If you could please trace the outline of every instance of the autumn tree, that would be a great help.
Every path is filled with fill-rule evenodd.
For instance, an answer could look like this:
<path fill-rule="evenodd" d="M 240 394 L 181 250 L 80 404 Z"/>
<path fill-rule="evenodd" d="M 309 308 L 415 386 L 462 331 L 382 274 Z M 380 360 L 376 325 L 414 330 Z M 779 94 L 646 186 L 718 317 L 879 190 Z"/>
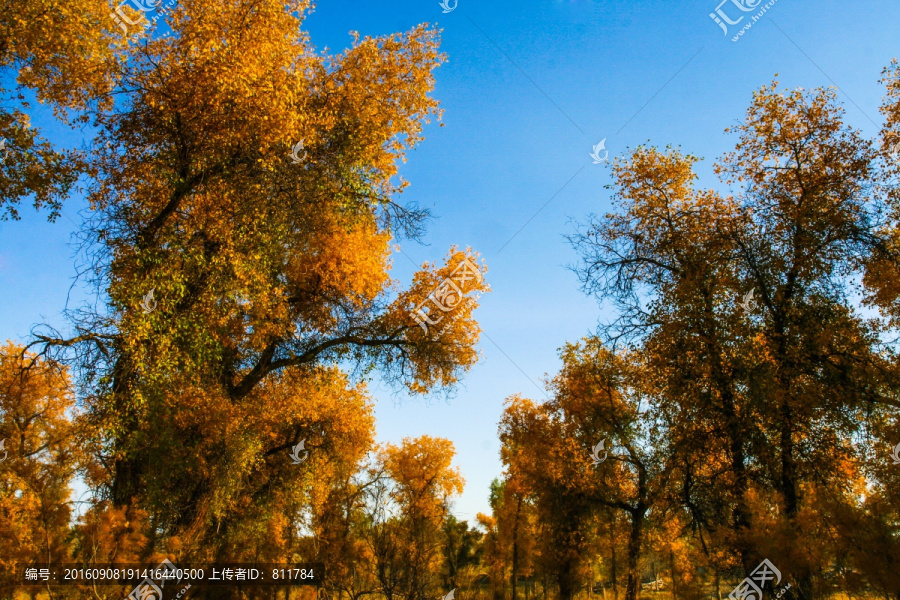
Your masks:
<path fill-rule="evenodd" d="M 647 409 L 653 391 L 642 382 L 640 364 L 634 356 L 613 353 L 597 339 L 589 339 L 580 344 L 566 345 L 562 351 L 563 369 L 551 382 L 552 397 L 540 405 L 518 398 L 511 399 L 501 421 L 502 457 L 510 475 L 520 479 L 538 507 L 538 521 L 542 526 L 542 563 L 556 576 L 561 599 L 570 598 L 586 575 L 588 549 L 605 528 L 601 521 L 619 512 L 627 524 L 624 567 L 626 578 L 625 598 L 633 600 L 639 596 L 641 579 L 641 561 L 650 510 L 658 510 L 667 492 L 668 475 L 665 438 L 650 439 L 651 432 L 662 433 Z"/>
<path fill-rule="evenodd" d="M 392 504 L 388 507 L 393 513 L 393 542 L 401 559 L 391 567 L 402 572 L 400 595 L 404 600 L 423 600 L 436 591 L 436 586 L 441 580 L 438 576 L 441 571 L 444 545 L 443 530 L 449 517 L 450 498 L 462 492 L 464 482 L 457 469 L 450 466 L 455 452 L 451 441 L 425 435 L 414 439 L 407 437 L 400 446 L 386 444 L 379 459 L 389 480 L 389 497 Z"/>
<path fill-rule="evenodd" d="M 518 597 L 518 582 L 520 577 L 530 577 L 533 573 L 534 567 L 536 540 L 534 499 L 524 492 L 521 481 L 508 477 L 502 480 L 496 479 L 492 482 L 489 499 L 491 514 L 478 516 L 480 522 L 488 531 L 485 543 L 485 559 L 492 574 L 492 579 L 501 582 L 508 577 L 513 600 Z"/>
<path fill-rule="evenodd" d="M 360 464 L 354 469 L 341 470 L 328 490 L 328 496 L 315 513 L 313 523 L 315 552 L 310 554 L 327 566 L 325 587 L 332 592 L 352 600 L 380 593 L 380 586 L 375 566 L 375 559 L 369 541 L 377 524 L 377 515 L 369 511 L 372 488 L 379 485 L 378 479 L 370 479 L 364 464 Z"/>
<path fill-rule="evenodd" d="M 471 575 L 471 571 L 480 564 L 483 550 L 482 535 L 478 530 L 470 527 L 468 521 L 461 521 L 452 514 L 447 514 L 442 525 L 443 536 L 442 545 L 442 553 L 444 560 L 443 575 L 444 573 L 443 589 L 453 590 L 461 587 L 465 575 Z"/>
<path fill-rule="evenodd" d="M 722 289 L 734 276 L 721 258 L 729 251 L 726 237 L 717 234 L 724 202 L 714 193 L 695 193 L 692 188 L 694 158 L 675 152 L 664 154 L 643 147 L 634 152 L 628 164 L 613 173 L 619 178 L 621 211 L 594 222 L 572 240 L 586 258 L 581 273 L 587 290 L 615 302 L 622 317 L 604 334 L 613 341 L 658 333 L 658 338 L 647 339 L 649 376 L 660 373 L 658 385 L 672 401 L 661 403 L 660 410 L 669 424 L 672 447 L 683 449 L 680 459 L 696 520 L 714 531 L 724 526 L 738 533 L 749 528 L 747 438 L 732 377 L 734 367 L 726 358 L 741 354 L 724 351 L 733 340 L 710 316 L 714 298 L 731 292 Z M 732 545 L 742 558 L 748 551 L 737 538 Z M 697 482 L 710 492 L 700 497 L 691 487 Z M 658 299 L 646 308 L 642 297 L 652 294 Z M 722 461 L 727 463 L 728 481 L 720 477 Z M 698 498 L 717 499 L 707 507 Z M 685 343 L 700 344 L 696 351 Z M 711 414 L 717 414 L 714 424 L 709 423 Z M 720 436 L 709 437 L 711 432 L 721 432 Z M 699 405 L 689 409 L 691 399 Z M 695 324 L 697 334 L 688 328 Z"/>
<path fill-rule="evenodd" d="M 613 167 L 620 211 L 596 220 L 572 238 L 584 259 L 580 272 L 587 290 L 619 304 L 621 320 L 602 331 L 608 339 L 630 341 L 646 353 L 650 375 L 661 392 L 659 409 L 671 434 L 670 444 L 683 475 L 683 500 L 699 530 L 731 547 L 746 574 L 765 556 L 791 570 L 795 595 L 805 599 L 823 593 L 823 581 L 816 580 L 836 551 L 822 543 L 835 504 L 852 507 L 859 495 L 858 482 L 868 459 L 851 444 L 878 421 L 878 413 L 896 411 L 896 380 L 875 324 L 863 318 L 854 304 L 852 282 L 868 254 L 881 243 L 877 230 L 878 198 L 872 195 L 874 149 L 860 134 L 843 123 L 843 113 L 830 90 L 781 92 L 775 83 L 756 92 L 744 122 L 736 128 L 739 143 L 715 165 L 726 184 L 738 188 L 729 196 L 694 188 L 693 156 L 641 147 Z"/>
<path fill-rule="evenodd" d="M 652 408 L 657 398 L 655 389 L 648 385 L 639 356 L 625 352 L 616 355 L 595 338 L 589 338 L 580 344 L 566 345 L 562 350 L 563 368 L 552 384 L 554 398 L 550 405 L 557 404 L 585 442 L 602 437 L 618 450 L 596 466 L 598 480 L 591 499 L 600 506 L 623 514 L 628 525 L 626 564 L 626 600 L 638 598 L 641 582 L 641 562 L 651 512 L 661 516 L 666 509 L 665 502 L 670 497 L 669 480 L 673 472 L 664 424 L 656 420 Z M 601 455 L 595 444 L 591 448 L 593 457 Z"/>
<path fill-rule="evenodd" d="M 452 384 L 475 362 L 479 328 L 472 318 L 478 292 L 488 289 L 474 252 L 451 248 L 443 265 L 425 265 L 405 290 L 389 277 L 391 244 L 397 237 L 421 233 L 427 213 L 396 201 L 404 186 L 396 163 L 421 139 L 424 125 L 440 113 L 432 97 L 433 71 L 442 61 L 436 30 L 424 24 L 406 33 L 359 39 L 346 52 L 331 56 L 316 51 L 301 26 L 308 2 L 183 0 L 165 16 L 168 35 L 145 35 L 121 49 L 114 104 L 97 106 L 92 115 L 99 132 L 92 147 L 91 216 L 84 237 L 102 309 L 77 313 L 74 338 L 45 329 L 35 337 L 41 349 L 76 365 L 97 439 L 98 461 L 107 471 L 98 481 L 116 509 L 136 504 L 150 513 L 157 539 L 178 538 L 186 558 L 210 552 L 219 559 L 245 548 L 243 527 L 257 528 L 276 510 L 287 515 L 312 498 L 313 488 L 291 500 L 285 492 L 309 476 L 314 460 L 356 440 L 365 448 L 366 426 L 356 415 L 361 392 L 351 383 L 377 370 L 382 379 L 420 393 Z M 305 438 L 312 459 L 293 471 L 287 456 Z M 335 364 L 353 371 L 346 378 Z"/>
<path fill-rule="evenodd" d="M 67 561 L 70 556 L 69 525 L 72 509 L 70 500 L 72 480 L 83 456 L 79 444 L 78 427 L 67 412 L 73 409 L 73 392 L 68 372 L 60 365 L 24 352 L 22 347 L 9 343 L 0 349 L 0 497 L 0 592 L 5 597 L 12 597 L 13 591 L 20 588 L 15 578 L 17 568 L 46 566 L 50 563 Z M 39 586 L 30 590 L 37 594 Z"/>
<path fill-rule="evenodd" d="M 535 503 L 538 534 L 537 565 L 559 589 L 560 599 L 570 600 L 586 576 L 587 568 L 585 557 L 591 529 L 594 506 L 590 499 L 589 460 L 584 456 L 586 442 L 577 439 L 560 416 L 527 398 L 515 396 L 509 398 L 500 423 L 501 457 L 508 474 L 521 480 L 523 488 Z"/>

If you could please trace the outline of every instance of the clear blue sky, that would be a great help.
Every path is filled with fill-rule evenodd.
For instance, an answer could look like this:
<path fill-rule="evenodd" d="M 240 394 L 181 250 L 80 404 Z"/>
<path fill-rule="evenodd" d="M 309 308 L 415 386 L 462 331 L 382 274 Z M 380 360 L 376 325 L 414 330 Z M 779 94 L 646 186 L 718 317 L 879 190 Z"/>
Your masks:
<path fill-rule="evenodd" d="M 471 246 L 487 260 L 492 293 L 484 295 L 477 316 L 485 332 L 480 346 L 483 356 L 452 398 L 408 399 L 374 383 L 379 442 L 426 434 L 453 439 L 467 487 L 453 509 L 460 518 L 474 520 L 476 512 L 487 512 L 488 485 L 501 471 L 496 430 L 504 399 L 515 392 L 540 399 L 543 379 L 558 369 L 557 348 L 581 337 L 612 316 L 579 291 L 575 276 L 565 268 L 577 258 L 562 237 L 589 213 L 609 210 L 609 167 L 591 163 L 590 148 L 604 138 L 611 157 L 643 143 L 677 146 L 707 160 L 700 166 L 701 186 L 720 187 L 709 170 L 712 161 L 732 146 L 735 139 L 722 131 L 742 118 L 754 90 L 770 82 L 776 73 L 785 87 L 837 86 L 850 123 L 872 138 L 883 122 L 877 109 L 884 89 L 877 82 L 882 68 L 900 54 L 900 4 L 893 0 L 819 1 L 779 0 L 735 43 L 730 37 L 760 9 L 742 14 L 730 0 L 721 8 L 732 19 L 749 15 L 726 36 L 709 16 L 720 0 L 659 1 L 589 0 L 459 1 L 456 9 L 444 15 L 437 0 L 377 2 L 323 0 L 305 24 L 317 46 L 339 52 L 349 44 L 351 29 L 370 36 L 405 30 L 426 21 L 442 27 L 442 48 L 450 60 L 438 70 L 435 94 L 444 109 L 444 127 L 431 126 L 400 172 L 411 184 L 401 200 L 417 202 L 436 215 L 422 244 L 405 241 L 395 259 L 395 277 L 408 283 L 415 265 L 442 259 L 450 245 Z M 83 296 L 77 291 L 69 298 L 75 262 L 69 241 L 82 205 L 72 200 L 54 225 L 26 209 L 20 222 L 0 223 L 0 339 L 24 340 L 33 324 L 44 321 L 63 326 L 61 310 Z M 78 145 L 82 135 L 51 126 L 51 139 L 62 145 Z M 37 126 L 50 126 L 47 110 L 33 112 Z"/>

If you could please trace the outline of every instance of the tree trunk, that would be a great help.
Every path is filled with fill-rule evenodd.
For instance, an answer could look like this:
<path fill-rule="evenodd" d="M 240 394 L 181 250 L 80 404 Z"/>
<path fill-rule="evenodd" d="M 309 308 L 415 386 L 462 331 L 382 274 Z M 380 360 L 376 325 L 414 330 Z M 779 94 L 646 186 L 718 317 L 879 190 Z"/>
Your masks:
<path fill-rule="evenodd" d="M 612 523 L 610 523 L 609 530 L 610 530 L 611 550 L 611 575 L 613 594 L 614 600 L 618 600 L 617 573 L 617 567 L 616 546 Z"/>
<path fill-rule="evenodd" d="M 127 446 L 139 428 L 137 416 L 129 401 L 131 393 L 131 382 L 133 375 L 129 360 L 123 351 L 117 358 L 112 371 L 112 389 L 113 403 L 120 420 L 121 433 L 112 441 L 117 452 L 117 457 L 114 462 L 111 494 L 113 503 L 117 508 L 128 507 L 139 491 L 141 475 L 141 465 L 134 455 L 134 448 Z"/>
<path fill-rule="evenodd" d="M 781 427 L 780 435 L 781 457 L 781 475 L 779 489 L 784 500 L 784 510 L 787 518 L 792 527 L 796 527 L 796 521 L 799 511 L 799 496 L 797 486 L 796 468 L 794 456 L 793 429 L 793 413 L 790 403 L 790 393 L 788 387 L 788 382 L 782 379 L 781 386 L 781 392 L 782 396 L 780 409 Z M 799 600 L 810 600 L 812 596 L 812 577 L 810 572 L 806 568 L 793 576 L 797 591 L 791 594 Z M 775 584 L 773 580 L 771 593 L 775 592 Z"/>
<path fill-rule="evenodd" d="M 746 576 L 754 569 L 746 538 L 751 523 L 750 511 L 747 505 L 748 484 L 743 425 L 737 414 L 731 373 L 723 366 L 725 353 L 717 341 L 717 317 L 714 309 L 713 294 L 706 288 L 703 293 L 705 301 L 703 334 L 709 340 L 706 345 L 711 363 L 711 376 L 721 401 L 721 407 L 716 407 L 724 414 L 726 433 L 729 444 L 731 468 L 735 476 L 734 495 L 735 504 L 732 513 L 732 526 L 736 534 L 736 544 Z"/>
<path fill-rule="evenodd" d="M 748 478 L 746 470 L 746 456 L 744 450 L 744 434 L 734 409 L 733 400 L 729 390 L 727 405 L 726 409 L 730 442 L 731 466 L 735 476 L 734 492 L 735 496 L 735 504 L 732 514 L 732 525 L 736 534 L 737 547 L 745 575 L 749 575 L 755 565 L 751 565 L 751 559 L 746 537 L 751 525 L 750 512 L 747 505 L 748 483 Z"/>
<path fill-rule="evenodd" d="M 575 579 L 575 566 L 572 562 L 568 562 L 560 571 L 557 577 L 557 581 L 559 588 L 559 596 L 560 600 L 572 600 L 574 597 L 576 592 Z"/>
<path fill-rule="evenodd" d="M 641 549 L 641 542 L 643 522 L 643 516 L 646 511 L 646 507 L 640 506 L 638 509 L 631 513 L 632 520 L 628 548 L 627 566 L 628 570 L 625 600 L 638 600 L 640 592 L 640 582 L 639 561 Z"/>
<path fill-rule="evenodd" d="M 511 596 L 512 600 L 517 600 L 518 559 L 519 550 L 518 549 L 518 534 L 520 514 L 521 504 L 522 500 L 520 495 L 516 494 L 517 501 L 513 529 L 512 552 L 512 568 L 511 576 L 512 594 Z"/>
<path fill-rule="evenodd" d="M 670 575 L 672 590 L 671 589 L 672 596 L 672 600 L 677 600 L 677 586 L 676 579 L 675 564 L 674 551 L 670 549 Z"/>

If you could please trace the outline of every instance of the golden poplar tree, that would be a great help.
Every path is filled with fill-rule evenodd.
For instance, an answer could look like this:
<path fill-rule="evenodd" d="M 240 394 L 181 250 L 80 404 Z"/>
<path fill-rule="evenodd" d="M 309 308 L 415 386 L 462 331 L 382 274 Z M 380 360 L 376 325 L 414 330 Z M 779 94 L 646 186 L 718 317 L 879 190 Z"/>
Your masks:
<path fill-rule="evenodd" d="M 878 461 L 855 444 L 898 407 L 896 367 L 879 337 L 879 324 L 864 318 L 854 303 L 851 279 L 862 276 L 864 264 L 885 242 L 877 220 L 885 205 L 877 193 L 876 153 L 871 143 L 846 124 L 832 90 L 782 91 L 775 83 L 758 90 L 740 126 L 736 147 L 714 166 L 733 194 L 727 197 L 694 187 L 694 156 L 642 147 L 614 167 L 619 211 L 597 220 L 573 238 L 585 261 L 581 272 L 587 289 L 618 303 L 622 318 L 604 333 L 611 338 L 635 344 L 644 356 L 683 482 L 685 507 L 690 510 L 692 522 L 715 546 L 705 545 L 717 571 L 736 561 L 747 575 L 764 558 L 791 568 L 794 594 L 803 599 L 820 595 L 827 584 L 817 575 L 841 557 L 837 546 L 829 543 L 838 514 L 859 506 L 858 498 Z"/>
<path fill-rule="evenodd" d="M 73 392 L 68 373 L 64 367 L 52 361 L 41 359 L 12 343 L 0 348 L 0 439 L 4 448 L 0 451 L 0 593 L 10 598 L 21 582 L 16 580 L 16 569 L 47 567 L 49 563 L 64 562 L 70 557 L 69 536 L 69 521 L 72 514 L 71 485 L 76 471 L 84 457 L 76 424 L 67 412 L 73 409 Z M 36 594 L 42 587 L 39 582 L 30 591 Z"/>
<path fill-rule="evenodd" d="M 451 247 L 442 265 L 424 265 L 406 290 L 390 277 L 392 243 L 421 233 L 427 213 L 397 200 L 406 184 L 397 172 L 406 151 L 422 140 L 423 127 L 440 113 L 431 94 L 434 70 L 442 61 L 437 30 L 425 24 L 402 34 L 353 39 L 352 47 L 335 56 L 317 51 L 301 27 L 309 2 L 272 0 L 182 0 L 165 15 L 166 33 L 147 31 L 116 46 L 117 68 L 112 71 L 113 101 L 89 106 L 98 131 L 88 163 L 91 212 L 84 234 L 101 308 L 77 313 L 73 338 L 44 330 L 35 342 L 77 366 L 94 435 L 92 482 L 116 511 L 146 511 L 155 530 L 143 555 L 161 552 L 174 559 L 237 558 L 261 542 L 262 522 L 276 517 L 290 531 L 302 506 L 325 502 L 328 482 L 341 463 L 352 464 L 371 442 L 371 416 L 359 381 L 374 375 L 419 394 L 454 383 L 475 361 L 479 329 L 471 315 L 487 285 L 475 253 Z M 289 458 L 302 441 L 310 458 L 298 467 Z M 290 538 L 283 539 L 274 554 L 289 557 Z"/>

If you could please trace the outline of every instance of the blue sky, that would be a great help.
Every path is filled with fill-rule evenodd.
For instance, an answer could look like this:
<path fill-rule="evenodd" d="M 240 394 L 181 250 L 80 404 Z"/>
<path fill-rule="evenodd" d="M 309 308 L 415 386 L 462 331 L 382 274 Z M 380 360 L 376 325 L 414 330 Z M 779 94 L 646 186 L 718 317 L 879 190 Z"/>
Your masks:
<path fill-rule="evenodd" d="M 398 442 L 404 437 L 426 434 L 453 439 L 466 487 L 453 512 L 472 521 L 477 512 L 488 512 L 488 485 L 501 471 L 497 426 L 505 397 L 515 393 L 541 399 L 542 379 L 558 370 L 557 348 L 586 334 L 613 316 L 579 291 L 577 279 L 566 267 L 578 259 L 563 237 L 590 213 L 602 214 L 610 209 L 609 168 L 591 163 L 591 147 L 604 138 L 611 158 L 643 143 L 662 147 L 671 145 L 702 158 L 699 186 L 722 188 L 711 174 L 711 162 L 734 145 L 734 137 L 722 131 L 742 119 L 753 91 L 777 78 L 785 88 L 836 86 L 848 123 L 874 138 L 880 126 L 881 69 L 899 55 L 900 4 L 889 0 L 824 1 L 779 0 L 735 43 L 730 39 L 764 4 L 744 14 L 729 0 L 721 8 L 733 20 L 748 15 L 725 36 L 709 16 L 720 0 L 657 1 L 587 0 L 458 1 L 456 9 L 445 15 L 437 0 L 377 2 L 323 0 L 305 23 L 315 45 L 336 52 L 350 44 L 350 30 L 373 36 L 407 30 L 424 21 L 442 28 L 442 48 L 450 60 L 437 71 L 435 95 L 444 110 L 443 127 L 428 126 L 425 141 L 409 155 L 400 172 L 411 184 L 401 199 L 430 208 L 436 217 L 421 243 L 404 241 L 394 261 L 396 279 L 409 283 L 413 269 L 427 261 L 441 261 L 450 245 L 470 246 L 486 258 L 491 291 L 476 314 L 485 332 L 480 346 L 483 356 L 452 397 L 407 398 L 375 383 L 370 388 L 377 401 L 378 441 Z M 69 290 L 75 272 L 71 236 L 83 205 L 73 199 L 55 224 L 25 208 L 21 222 L 0 222 L 0 339 L 25 340 L 32 325 L 43 321 L 64 326 L 60 310 L 83 296 Z M 82 135 L 52 124 L 48 110 L 36 108 L 32 119 L 58 145 L 78 145 Z"/>

